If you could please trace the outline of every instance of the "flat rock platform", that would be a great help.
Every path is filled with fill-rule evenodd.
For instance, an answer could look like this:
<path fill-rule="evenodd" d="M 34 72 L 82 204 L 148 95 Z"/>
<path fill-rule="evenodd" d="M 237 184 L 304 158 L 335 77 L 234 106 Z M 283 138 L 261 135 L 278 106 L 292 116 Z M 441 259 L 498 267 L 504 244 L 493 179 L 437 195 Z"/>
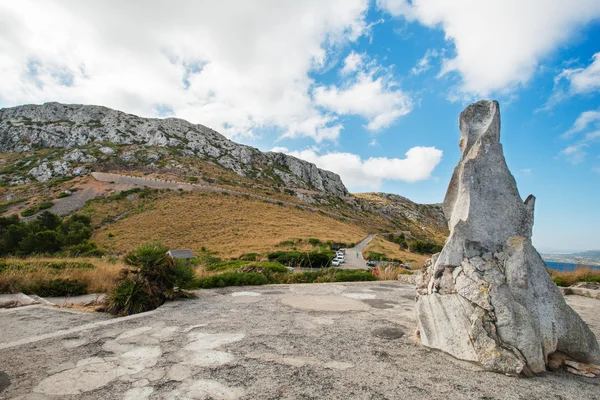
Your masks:
<path fill-rule="evenodd" d="M 167 303 L 157 310 L 124 318 L 113 318 L 107 315 L 39 305 L 0 310 L 0 399 L 44 400 L 49 399 L 325 399 L 600 399 L 600 379 L 582 377 L 563 372 L 549 372 L 533 378 L 520 378 L 484 371 L 475 365 L 457 360 L 443 353 L 420 346 L 415 339 L 415 289 L 413 285 L 381 281 L 373 282 L 240 287 L 197 291 L 198 299 Z M 600 300 L 577 296 L 567 296 L 567 301 L 589 325 L 596 335 L 600 336 Z"/>

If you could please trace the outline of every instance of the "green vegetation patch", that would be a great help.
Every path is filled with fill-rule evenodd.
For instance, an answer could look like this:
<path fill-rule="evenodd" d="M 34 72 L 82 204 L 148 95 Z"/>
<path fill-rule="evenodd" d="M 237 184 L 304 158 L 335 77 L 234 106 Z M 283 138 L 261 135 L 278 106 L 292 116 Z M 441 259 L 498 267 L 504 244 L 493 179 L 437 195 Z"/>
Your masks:
<path fill-rule="evenodd" d="M 23 198 L 19 199 L 16 199 L 0 203 L 0 214 L 2 214 L 6 212 L 12 206 L 23 202 L 27 200 L 27 198 Z"/>
<path fill-rule="evenodd" d="M 306 268 L 319 268 L 328 267 L 335 256 L 335 252 L 327 250 L 319 252 L 316 251 L 312 252 L 286 251 L 279 251 L 267 254 L 269 261 L 277 262 L 281 264 L 293 267 Z"/>

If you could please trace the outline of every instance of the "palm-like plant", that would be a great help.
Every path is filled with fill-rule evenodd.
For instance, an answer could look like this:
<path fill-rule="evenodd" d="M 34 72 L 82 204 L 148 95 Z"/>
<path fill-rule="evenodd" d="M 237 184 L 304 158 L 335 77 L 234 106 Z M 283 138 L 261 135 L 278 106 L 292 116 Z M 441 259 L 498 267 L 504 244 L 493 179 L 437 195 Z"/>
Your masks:
<path fill-rule="evenodd" d="M 184 291 L 178 286 L 185 286 L 185 282 L 180 282 L 178 278 L 182 276 L 180 268 L 172 258 L 167 255 L 168 248 L 164 244 L 156 242 L 150 242 L 142 245 L 127 254 L 124 260 L 130 267 L 122 270 L 118 278 L 118 283 L 113 291 L 109 293 L 107 309 L 111 313 L 119 315 L 127 315 L 156 309 L 167 301 L 180 297 L 194 297 L 189 293 Z M 189 280 L 190 274 L 184 274 Z"/>

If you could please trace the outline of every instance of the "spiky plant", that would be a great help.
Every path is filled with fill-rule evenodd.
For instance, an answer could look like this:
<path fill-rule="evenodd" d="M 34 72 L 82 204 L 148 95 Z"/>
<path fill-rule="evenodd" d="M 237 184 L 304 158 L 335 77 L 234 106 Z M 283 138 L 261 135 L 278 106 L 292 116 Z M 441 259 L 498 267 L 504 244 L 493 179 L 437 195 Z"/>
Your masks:
<path fill-rule="evenodd" d="M 107 310 L 113 314 L 122 315 L 128 315 L 156 309 L 167 301 L 180 297 L 194 297 L 180 287 L 186 287 L 187 281 L 194 278 L 193 273 L 182 273 L 182 267 L 167 255 L 168 248 L 164 244 L 156 242 L 150 242 L 142 245 L 127 254 L 124 260 L 129 267 L 122 270 L 118 278 L 118 283 L 113 291 L 108 296 Z"/>

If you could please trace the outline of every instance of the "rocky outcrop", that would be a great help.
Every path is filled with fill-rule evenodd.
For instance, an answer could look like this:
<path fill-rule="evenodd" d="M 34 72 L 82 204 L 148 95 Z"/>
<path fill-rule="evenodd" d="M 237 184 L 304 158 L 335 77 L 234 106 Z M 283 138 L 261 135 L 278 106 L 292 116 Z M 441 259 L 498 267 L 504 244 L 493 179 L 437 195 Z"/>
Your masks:
<path fill-rule="evenodd" d="M 424 345 L 442 350 L 460 359 L 478 362 L 487 369 L 504 373 L 529 374 L 545 371 L 550 356 L 561 353 L 568 359 L 586 363 L 600 360 L 600 351 L 595 336 L 584 322 L 568 305 L 546 271 L 544 262 L 531 243 L 535 197 L 530 196 L 523 202 L 518 192 L 515 180 L 507 167 L 500 142 L 500 113 L 497 101 L 481 101 L 467 107 L 459 116 L 461 160 L 454 171 L 443 205 L 443 209 L 449 225 L 450 235 L 442 251 L 431 259 L 417 286 L 417 313 L 420 338 Z"/>
<path fill-rule="evenodd" d="M 257 149 L 232 142 L 214 130 L 176 118 L 159 119 L 143 118 L 100 106 L 78 105 L 69 105 L 57 103 L 48 103 L 41 105 L 27 105 L 10 108 L 0 109 L 0 152 L 26 152 L 42 148 L 74 148 L 94 143 L 112 143 L 120 145 L 133 145 L 178 148 L 185 157 L 200 157 L 244 176 L 276 175 L 286 185 L 322 191 L 335 196 L 347 196 L 348 192 L 338 175 L 318 168 L 313 164 L 284 154 L 271 152 L 263 153 Z M 74 150 L 65 157 L 66 161 L 83 160 L 94 162 L 80 150 Z M 127 153 L 120 156 L 122 161 L 133 160 L 136 155 Z M 115 150 L 105 146 L 100 149 L 105 155 L 111 155 Z M 33 171 L 44 177 L 49 167 L 43 166 L 41 171 Z M 148 157 L 148 161 L 153 162 L 152 157 Z"/>

